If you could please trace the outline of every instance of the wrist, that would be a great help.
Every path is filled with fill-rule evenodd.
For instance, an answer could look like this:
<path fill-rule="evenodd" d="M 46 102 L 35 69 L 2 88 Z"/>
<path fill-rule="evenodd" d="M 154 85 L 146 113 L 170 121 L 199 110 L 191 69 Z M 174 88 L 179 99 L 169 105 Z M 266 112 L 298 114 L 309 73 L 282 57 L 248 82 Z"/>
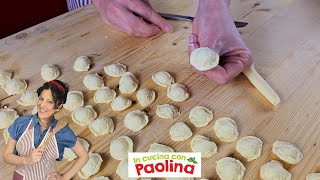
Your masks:
<path fill-rule="evenodd" d="M 30 163 L 30 159 L 27 155 L 25 158 L 24 156 L 22 161 L 23 165 L 28 165 L 32 163 Z"/>

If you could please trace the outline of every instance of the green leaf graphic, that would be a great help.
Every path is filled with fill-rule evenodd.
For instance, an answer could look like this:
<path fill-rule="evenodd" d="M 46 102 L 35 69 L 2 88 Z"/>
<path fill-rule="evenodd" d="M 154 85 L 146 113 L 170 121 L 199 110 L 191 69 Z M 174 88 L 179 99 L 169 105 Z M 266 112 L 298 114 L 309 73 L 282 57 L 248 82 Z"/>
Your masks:
<path fill-rule="evenodd" d="M 197 161 L 192 162 L 195 164 L 198 164 Z"/>
<path fill-rule="evenodd" d="M 189 162 L 193 162 L 193 159 L 191 157 L 187 159 Z"/>

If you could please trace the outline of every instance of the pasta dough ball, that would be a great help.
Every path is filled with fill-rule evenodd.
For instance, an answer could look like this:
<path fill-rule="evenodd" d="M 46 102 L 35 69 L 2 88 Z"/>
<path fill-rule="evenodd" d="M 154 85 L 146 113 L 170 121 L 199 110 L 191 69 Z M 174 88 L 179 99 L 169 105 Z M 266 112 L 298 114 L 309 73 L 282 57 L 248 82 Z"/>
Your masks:
<path fill-rule="evenodd" d="M 168 86 L 167 91 L 167 96 L 172 100 L 178 102 L 182 102 L 189 98 L 189 93 L 188 93 L 186 88 L 183 85 L 175 83 L 176 84 L 172 84 Z"/>
<path fill-rule="evenodd" d="M 94 110 L 91 105 L 88 105 L 84 107 L 80 107 L 74 110 L 71 115 L 73 121 L 79 125 L 84 126 L 86 126 L 87 125 L 97 117 L 97 113 Z"/>
<path fill-rule="evenodd" d="M 174 141 L 183 141 L 188 139 L 192 136 L 192 132 L 190 128 L 183 122 L 179 122 L 177 123 L 171 127 L 170 132 L 171 139 Z"/>
<path fill-rule="evenodd" d="M 142 106 L 148 106 L 152 104 L 155 100 L 156 95 L 154 91 L 146 89 L 141 89 L 137 92 L 136 96 L 139 102 Z"/>
<path fill-rule="evenodd" d="M 309 174 L 306 178 L 306 180 L 319 180 L 320 178 L 320 173 L 311 173 L 313 174 Z"/>
<path fill-rule="evenodd" d="M 265 164 L 261 166 L 260 171 L 260 175 L 261 179 L 266 180 L 290 180 L 292 175 L 285 169 L 284 169 L 282 164 L 280 162 L 273 160 L 272 161 Z"/>
<path fill-rule="evenodd" d="M 134 92 L 138 88 L 138 84 L 139 82 L 133 74 L 129 72 L 127 72 L 123 74 L 119 81 L 119 89 L 121 93 L 130 94 Z"/>
<path fill-rule="evenodd" d="M 9 127 L 14 121 L 16 119 L 20 116 L 17 115 L 17 113 L 14 109 L 8 108 L 3 108 L 5 109 L 0 109 L 0 129 L 4 129 Z"/>
<path fill-rule="evenodd" d="M 217 163 L 216 168 L 217 175 L 218 175 L 221 180 L 242 180 L 246 169 L 240 161 L 236 159 L 229 157 L 225 157 L 215 162 Z"/>
<path fill-rule="evenodd" d="M 36 105 L 38 100 L 38 95 L 36 91 L 34 90 L 30 91 L 25 91 L 23 92 L 21 97 L 19 97 L 21 98 L 17 100 L 18 103 L 24 106 L 27 106 Z"/>
<path fill-rule="evenodd" d="M 192 123 L 197 127 L 203 127 L 209 125 L 207 124 L 213 120 L 213 115 L 212 111 L 206 108 L 207 107 L 200 106 L 196 106 L 190 111 L 189 118 L 191 122 Z"/>
<path fill-rule="evenodd" d="M 282 141 L 275 141 L 272 149 L 273 153 L 277 155 L 280 159 L 290 164 L 295 164 L 299 163 L 302 159 L 303 158 L 303 154 L 301 152 L 297 147 L 290 143 Z"/>
<path fill-rule="evenodd" d="M 66 103 L 62 106 L 66 109 L 70 111 L 72 111 L 84 105 L 84 100 L 83 93 L 80 91 L 70 91 L 69 93 L 68 91 L 66 102 Z"/>
<path fill-rule="evenodd" d="M 41 67 L 41 75 L 42 77 L 45 81 L 49 81 L 57 79 L 60 75 L 60 71 L 59 71 L 58 67 L 55 66 L 51 64 L 46 64 Z"/>
<path fill-rule="evenodd" d="M 116 97 L 116 92 L 112 89 L 108 87 L 102 87 L 96 91 L 94 95 L 94 101 L 97 103 L 109 103 L 113 101 Z"/>
<path fill-rule="evenodd" d="M 89 159 L 87 163 L 85 165 L 78 173 L 81 179 L 87 179 L 91 176 L 97 173 L 100 169 L 101 164 L 103 161 L 103 160 L 100 155 L 101 154 L 95 153 L 91 153 L 93 154 L 89 154 Z"/>
<path fill-rule="evenodd" d="M 102 87 L 104 87 L 104 84 L 103 77 L 99 76 L 96 72 L 95 74 L 90 74 L 85 76 L 83 80 L 84 85 L 90 90 L 97 90 Z"/>
<path fill-rule="evenodd" d="M 93 180 L 109 180 L 109 178 L 104 176 L 98 176 L 100 177 L 95 177 L 91 179 Z"/>
<path fill-rule="evenodd" d="M 72 161 L 77 158 L 77 155 L 72 151 L 73 150 L 69 148 L 65 148 L 64 151 L 63 157 L 67 159 L 68 161 Z M 89 146 L 89 144 L 85 139 L 81 138 L 77 138 L 77 139 L 87 152 L 89 151 L 90 144 Z"/>
<path fill-rule="evenodd" d="M 168 104 L 163 104 L 161 105 L 157 105 L 156 114 L 161 118 L 168 119 L 172 119 L 178 116 L 180 113 L 176 107 L 172 105 Z"/>
<path fill-rule="evenodd" d="M 5 142 L 6 145 L 8 141 L 10 135 L 8 131 L 8 128 L 4 129 L 3 135 Z"/>
<path fill-rule="evenodd" d="M 207 158 L 211 157 L 212 156 L 217 153 L 217 147 L 216 143 L 215 143 L 208 138 L 204 136 L 200 135 L 197 135 L 191 140 L 190 145 L 193 152 L 201 152 L 201 156 Z"/>
<path fill-rule="evenodd" d="M 107 66 L 104 67 L 104 70 L 107 75 L 114 77 L 121 77 L 126 71 L 127 73 L 127 67 L 125 65 L 118 63 L 116 64 L 111 64 Z"/>
<path fill-rule="evenodd" d="M 149 152 L 174 152 L 174 150 L 170 147 L 162 144 L 155 143 L 151 144 L 151 145 L 148 151 Z"/>
<path fill-rule="evenodd" d="M 125 126 L 129 129 L 135 132 L 139 131 L 147 125 L 149 121 L 149 119 L 145 112 L 139 110 L 135 110 L 131 112 L 130 112 L 125 116 L 124 121 Z"/>
<path fill-rule="evenodd" d="M 114 131 L 114 124 L 111 118 L 107 117 L 99 118 L 97 118 L 97 119 L 91 122 L 90 121 L 89 128 L 90 130 L 96 137 L 104 135 L 110 133 Z"/>
<path fill-rule="evenodd" d="M 111 157 L 117 160 L 122 160 L 127 159 L 128 155 L 128 152 L 133 152 L 133 141 L 127 136 L 121 136 L 111 142 L 110 147 L 110 153 Z"/>
<path fill-rule="evenodd" d="M 203 47 L 193 50 L 190 56 L 190 64 L 198 70 L 202 71 L 206 71 L 215 68 L 219 63 L 219 55 L 209 48 L 207 47 Z"/>
<path fill-rule="evenodd" d="M 238 137 L 238 132 L 237 128 L 236 123 L 235 121 L 229 118 L 225 117 L 219 119 L 215 122 L 214 129 L 215 133 L 218 138 L 222 141 L 227 142 L 231 142 L 235 141 Z"/>
<path fill-rule="evenodd" d="M 111 106 L 112 110 L 117 111 L 122 111 L 128 108 L 132 105 L 132 101 L 127 98 L 122 96 L 119 96 L 117 97 L 112 101 Z"/>
<path fill-rule="evenodd" d="M 4 70 L 0 70 L 0 86 L 3 86 L 7 80 L 11 79 L 12 75 L 12 71 Z"/>
<path fill-rule="evenodd" d="M 124 180 L 135 180 L 138 178 L 128 178 L 128 159 L 125 159 L 121 161 L 118 166 L 116 170 L 116 172 L 121 179 Z"/>
<path fill-rule="evenodd" d="M 74 63 L 73 67 L 75 71 L 81 72 L 86 71 L 88 71 L 90 67 L 91 63 L 90 59 L 86 56 L 82 56 L 78 57 Z"/>
<path fill-rule="evenodd" d="M 175 82 L 174 79 L 171 74 L 165 71 L 159 71 L 161 72 L 156 72 L 156 73 L 152 75 L 152 80 L 157 84 L 160 86 L 164 87 L 168 87 L 171 84 Z"/>
<path fill-rule="evenodd" d="M 2 87 L 6 92 L 9 96 L 22 93 L 27 88 L 27 84 L 25 80 L 15 79 L 10 79 L 8 80 L 7 80 L 5 84 Z"/>
<path fill-rule="evenodd" d="M 249 161 L 255 160 L 261 156 L 262 145 L 263 143 L 259 138 L 252 136 L 247 136 L 242 138 L 237 142 L 236 149 L 241 155 Z"/>

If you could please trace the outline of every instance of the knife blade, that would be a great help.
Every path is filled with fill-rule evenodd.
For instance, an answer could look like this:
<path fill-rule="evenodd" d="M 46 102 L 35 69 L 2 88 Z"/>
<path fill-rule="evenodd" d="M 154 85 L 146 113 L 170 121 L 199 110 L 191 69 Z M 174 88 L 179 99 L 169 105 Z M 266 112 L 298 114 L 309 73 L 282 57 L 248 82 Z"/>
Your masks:
<path fill-rule="evenodd" d="M 175 20 L 183 20 L 190 21 L 192 22 L 194 18 L 195 17 L 189 16 L 178 15 L 172 14 L 162 13 L 158 13 L 160 16 L 166 19 Z M 234 21 L 236 27 L 239 28 L 247 26 L 248 24 L 249 23 L 245 22 Z"/>

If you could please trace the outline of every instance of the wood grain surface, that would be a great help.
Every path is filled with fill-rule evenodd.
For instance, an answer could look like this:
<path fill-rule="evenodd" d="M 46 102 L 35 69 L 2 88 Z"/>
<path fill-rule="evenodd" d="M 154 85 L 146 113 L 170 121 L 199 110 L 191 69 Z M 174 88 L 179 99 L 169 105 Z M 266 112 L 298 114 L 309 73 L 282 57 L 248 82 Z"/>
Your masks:
<path fill-rule="evenodd" d="M 249 22 L 248 26 L 239 30 L 244 40 L 253 53 L 255 68 L 259 72 L 281 97 L 282 103 L 275 109 L 250 83 L 243 73 L 228 84 L 218 85 L 208 79 L 193 72 L 188 62 L 187 49 L 187 38 L 191 31 L 192 23 L 184 21 L 170 21 L 174 29 L 172 33 L 162 33 L 150 38 L 136 38 L 108 28 L 100 18 L 99 14 L 93 5 L 65 14 L 0 40 L 0 69 L 14 71 L 13 77 L 28 80 L 28 90 L 38 89 L 44 82 L 40 74 L 40 67 L 45 64 L 53 64 L 59 67 L 62 74 L 59 79 L 69 84 L 72 90 L 79 90 L 84 93 L 85 105 L 93 105 L 99 117 L 107 116 L 113 119 L 115 124 L 115 132 L 96 138 L 87 127 L 82 127 L 71 121 L 70 126 L 78 136 L 87 140 L 90 145 L 90 151 L 101 154 L 104 161 L 97 176 L 103 175 L 115 180 L 120 179 L 115 172 L 120 161 L 112 159 L 109 153 L 110 142 L 118 136 L 126 135 L 133 139 L 135 152 L 147 151 L 152 143 L 160 143 L 171 146 L 176 152 L 190 152 L 190 139 L 182 142 L 174 142 L 170 139 L 169 130 L 174 123 L 182 121 L 191 127 L 193 134 L 205 135 L 218 144 L 218 153 L 210 158 L 202 160 L 202 178 L 218 179 L 215 170 L 215 161 L 223 157 L 231 156 L 240 160 L 246 166 L 245 179 L 259 179 L 259 170 L 261 165 L 277 158 L 271 152 L 273 141 L 280 140 L 291 142 L 300 148 L 304 155 L 303 161 L 296 165 L 284 165 L 293 175 L 292 180 L 303 180 L 308 173 L 320 172 L 320 80 L 320 35 L 320 1 L 313 0 L 234 0 L 231 7 L 234 20 Z M 94 91 L 87 90 L 82 82 L 84 75 L 97 72 L 104 77 L 105 84 L 112 88 L 117 88 L 119 79 L 108 77 L 103 70 L 104 65 L 119 62 L 127 65 L 129 69 L 140 81 L 139 88 L 148 88 L 156 91 L 157 96 L 156 101 L 148 108 L 149 124 L 139 132 L 133 132 L 124 127 L 123 118 L 130 111 L 144 108 L 137 103 L 124 112 L 113 112 L 109 104 L 96 104 L 93 100 Z M 236 141 L 232 143 L 223 143 L 215 135 L 213 129 L 214 121 L 204 128 L 197 128 L 191 124 L 188 118 L 189 112 L 195 105 L 201 105 L 213 110 L 215 120 L 221 117 L 232 117 L 237 123 L 241 138 L 250 134 L 259 137 L 264 143 L 261 157 L 249 163 L 235 151 Z M 174 75 L 176 82 L 186 85 L 191 96 L 187 101 L 179 103 L 172 102 L 166 95 L 166 89 L 156 85 L 151 79 L 152 74 L 164 70 Z M 198 1 L 192 0 L 152 0 L 153 7 L 160 12 L 195 16 Z M 164 120 L 155 115 L 156 105 L 165 103 L 175 104 L 182 114 L 173 120 Z M 31 112 L 32 107 L 23 107 L 16 102 L 20 95 L 7 97 L 5 91 L 0 89 L 1 108 L 5 105 L 18 111 L 20 116 Z M 93 65 L 89 72 L 75 72 L 72 67 L 76 57 L 83 55 L 91 57 Z M 14 166 L 6 164 L 0 158 L 0 177 L 4 180 L 11 179 Z M 64 160 L 59 163 L 57 170 L 62 174 L 74 163 Z M 4 144 L 3 135 L 0 135 L 0 153 L 3 154 Z M 130 98 L 136 102 L 135 92 Z M 73 179 L 81 179 L 77 175 Z"/>

